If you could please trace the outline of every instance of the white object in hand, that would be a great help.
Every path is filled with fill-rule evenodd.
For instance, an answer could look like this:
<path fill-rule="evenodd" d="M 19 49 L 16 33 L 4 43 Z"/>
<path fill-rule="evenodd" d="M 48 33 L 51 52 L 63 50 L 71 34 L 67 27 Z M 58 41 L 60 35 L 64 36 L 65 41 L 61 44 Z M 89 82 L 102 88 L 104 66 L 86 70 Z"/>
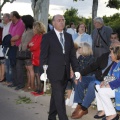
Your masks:
<path fill-rule="evenodd" d="M 42 81 L 44 81 L 44 92 L 46 92 L 46 86 L 47 76 L 46 71 L 48 67 L 48 65 L 43 65 L 44 73 L 41 74 L 40 79 Z"/>
<path fill-rule="evenodd" d="M 81 76 L 79 72 L 75 72 L 75 79 L 80 79 L 80 75 Z"/>
<path fill-rule="evenodd" d="M 41 81 L 45 81 L 46 83 L 47 78 L 47 74 L 46 73 L 42 73 L 40 77 L 40 78 Z"/>

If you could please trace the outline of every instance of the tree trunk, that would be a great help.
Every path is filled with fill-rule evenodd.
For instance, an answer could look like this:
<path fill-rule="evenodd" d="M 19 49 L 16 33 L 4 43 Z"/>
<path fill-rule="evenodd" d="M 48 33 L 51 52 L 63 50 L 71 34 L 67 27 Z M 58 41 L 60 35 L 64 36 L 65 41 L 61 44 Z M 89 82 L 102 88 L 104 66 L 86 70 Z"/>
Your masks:
<path fill-rule="evenodd" d="M 45 25 L 47 29 L 48 22 L 48 18 L 49 4 L 49 0 L 44 0 L 44 2 L 42 4 L 41 13 L 41 17 L 40 19 Z"/>
<path fill-rule="evenodd" d="M 32 4 L 32 8 L 35 20 L 40 21 L 46 26 L 47 29 L 48 21 L 48 16 L 49 4 L 49 0 L 31 0 Z"/>
<path fill-rule="evenodd" d="M 97 17 L 98 4 L 98 0 L 93 0 L 92 13 L 92 30 L 93 28 L 93 20 L 96 16 Z"/>

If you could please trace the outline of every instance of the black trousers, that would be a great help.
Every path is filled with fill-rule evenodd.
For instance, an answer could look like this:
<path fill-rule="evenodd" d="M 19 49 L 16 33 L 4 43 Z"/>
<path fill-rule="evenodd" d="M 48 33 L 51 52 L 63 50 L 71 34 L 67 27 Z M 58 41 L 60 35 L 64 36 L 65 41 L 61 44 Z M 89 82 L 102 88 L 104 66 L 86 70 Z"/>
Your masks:
<path fill-rule="evenodd" d="M 13 80 L 13 84 L 17 86 L 25 86 L 25 74 L 24 65 L 24 61 L 22 60 L 18 60 L 17 58 L 16 63 L 17 64 L 13 67 L 12 68 L 12 74 Z"/>
<path fill-rule="evenodd" d="M 68 120 L 68 118 L 66 114 L 65 98 L 64 96 L 65 90 L 67 83 L 67 77 L 65 72 L 65 75 L 64 75 L 62 80 L 51 82 L 52 94 L 51 93 L 50 108 L 49 113 L 48 120 L 56 120 L 56 116 L 58 113 L 59 120 Z"/>

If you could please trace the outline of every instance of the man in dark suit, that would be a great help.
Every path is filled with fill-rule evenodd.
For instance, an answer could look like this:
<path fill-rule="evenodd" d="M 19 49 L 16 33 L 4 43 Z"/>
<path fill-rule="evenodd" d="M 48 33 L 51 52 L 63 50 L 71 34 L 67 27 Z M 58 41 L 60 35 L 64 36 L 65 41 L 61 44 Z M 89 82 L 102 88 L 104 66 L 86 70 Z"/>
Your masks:
<path fill-rule="evenodd" d="M 48 65 L 47 74 L 49 80 L 50 80 L 52 91 L 50 104 L 50 108 L 49 113 L 48 120 L 56 120 L 56 116 L 58 113 L 59 120 L 68 120 L 66 113 L 65 104 L 64 94 L 67 81 L 70 77 L 70 63 L 72 67 L 72 68 L 75 73 L 76 80 L 80 78 L 79 67 L 77 62 L 76 55 L 73 42 L 72 37 L 71 35 L 63 31 L 63 30 L 65 26 L 65 20 L 63 16 L 61 15 L 55 15 L 53 18 L 53 23 L 54 29 L 43 36 L 41 47 L 40 64 L 41 62 L 40 69 L 41 67 L 40 72 L 42 75 L 43 71 L 42 69 L 43 65 Z"/>

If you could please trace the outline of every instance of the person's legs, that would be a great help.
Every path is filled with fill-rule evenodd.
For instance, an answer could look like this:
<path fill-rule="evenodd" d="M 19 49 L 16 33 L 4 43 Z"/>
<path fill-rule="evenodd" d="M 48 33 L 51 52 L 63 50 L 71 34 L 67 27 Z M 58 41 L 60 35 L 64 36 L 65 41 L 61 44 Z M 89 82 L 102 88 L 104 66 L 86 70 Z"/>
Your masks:
<path fill-rule="evenodd" d="M 5 59 L 2 59 L 1 62 L 1 80 L 2 82 L 5 78 Z"/>
<path fill-rule="evenodd" d="M 39 67 L 38 66 L 34 66 L 35 77 L 36 79 L 37 91 L 39 93 L 43 91 L 42 83 L 41 83 L 39 71 Z"/>
<path fill-rule="evenodd" d="M 65 90 L 65 87 L 64 87 L 66 83 L 64 82 L 66 81 L 56 81 L 51 83 L 52 90 L 52 94 L 51 98 L 52 96 L 51 101 L 50 110 L 48 120 L 55 120 L 53 119 L 57 120 L 55 119 L 56 117 L 57 112 L 58 114 L 59 120 L 68 120 L 66 113 L 65 102 L 64 94 Z"/>
<path fill-rule="evenodd" d="M 116 115 L 116 112 L 112 103 L 111 98 L 114 98 L 115 96 L 115 91 L 110 88 L 100 88 L 98 91 L 98 95 L 100 99 L 104 109 L 106 116 L 115 115 Z"/>
<path fill-rule="evenodd" d="M 89 107 L 95 98 L 95 90 L 94 89 L 95 85 L 95 81 L 94 80 L 92 81 L 92 78 L 88 78 L 91 79 L 91 81 L 88 86 L 84 99 L 82 103 L 82 107 L 83 106 L 87 108 Z"/>
<path fill-rule="evenodd" d="M 12 73 L 12 78 L 13 86 L 17 86 L 18 85 L 17 76 L 16 69 L 16 65 L 15 65 L 11 67 Z"/>
<path fill-rule="evenodd" d="M 55 101 L 53 96 L 53 92 L 51 95 L 50 104 L 49 113 L 48 120 L 56 120 L 57 110 L 55 105 Z"/>
<path fill-rule="evenodd" d="M 17 79 L 18 84 L 16 89 L 20 89 L 24 87 L 25 85 L 25 75 L 24 77 L 25 73 L 24 70 L 25 72 L 24 67 L 24 60 L 21 60 L 17 59 L 16 65 Z"/>
<path fill-rule="evenodd" d="M 99 88 L 100 90 L 100 85 L 96 85 L 95 87 L 96 87 L 95 95 L 96 97 L 97 107 L 98 111 L 104 111 L 104 110 L 101 99 L 98 93 Z"/>
<path fill-rule="evenodd" d="M 88 89 L 88 86 L 89 86 L 89 89 L 92 89 L 93 94 L 94 92 L 93 93 L 94 87 L 94 86 L 93 86 L 95 79 L 95 77 L 91 76 L 83 76 L 82 79 L 81 83 L 79 80 L 78 85 L 75 85 L 75 93 L 74 102 L 77 103 L 81 103 L 82 104 L 84 97 L 85 92 L 84 92 L 87 87 Z M 87 97 L 88 99 L 86 99 L 86 103 L 89 104 L 88 102 L 89 102 L 89 96 L 91 100 L 92 99 L 90 94 L 87 94 Z M 89 82 L 92 82 L 93 80 L 93 82 L 90 86 L 89 85 L 91 83 Z M 93 88 L 90 88 L 91 87 L 93 87 Z M 87 91 L 89 92 L 91 91 Z"/>
<path fill-rule="evenodd" d="M 77 83 L 79 84 L 75 86 L 75 93 L 74 102 L 77 102 L 78 104 L 78 105 L 72 114 L 72 116 L 70 116 L 74 119 L 77 119 L 82 117 L 84 115 L 88 113 L 88 110 L 87 110 L 93 100 L 94 100 L 95 96 L 94 89 L 95 81 L 95 77 L 91 76 L 84 76 L 83 78 L 82 76 L 82 81 Z M 85 93 L 85 89 L 87 89 L 86 95 Z"/>
<path fill-rule="evenodd" d="M 12 82 L 12 72 L 11 68 L 10 61 L 11 60 L 7 59 L 5 61 L 5 74 L 6 80 L 9 84 L 10 83 Z"/>
<path fill-rule="evenodd" d="M 70 98 L 72 91 L 72 81 L 70 79 L 67 84 L 66 91 L 66 98 L 65 103 L 67 106 L 70 100 Z"/>
<path fill-rule="evenodd" d="M 34 69 L 32 63 L 30 59 L 26 60 L 25 61 L 25 66 L 27 70 L 27 79 L 28 77 L 27 83 L 27 87 L 34 88 L 35 88 L 35 78 Z"/>

